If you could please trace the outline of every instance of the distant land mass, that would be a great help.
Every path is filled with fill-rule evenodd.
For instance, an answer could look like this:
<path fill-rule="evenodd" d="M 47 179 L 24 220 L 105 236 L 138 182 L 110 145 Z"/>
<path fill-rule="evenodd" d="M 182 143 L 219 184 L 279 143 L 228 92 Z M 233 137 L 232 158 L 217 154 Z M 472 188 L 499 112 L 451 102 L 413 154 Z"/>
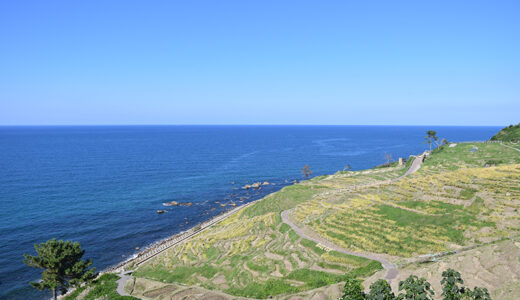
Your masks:
<path fill-rule="evenodd" d="M 516 141 L 520 141 L 520 123 L 516 125 L 511 125 L 500 130 L 497 134 L 493 136 L 490 140 L 495 141 L 502 141 L 507 142 Z"/>

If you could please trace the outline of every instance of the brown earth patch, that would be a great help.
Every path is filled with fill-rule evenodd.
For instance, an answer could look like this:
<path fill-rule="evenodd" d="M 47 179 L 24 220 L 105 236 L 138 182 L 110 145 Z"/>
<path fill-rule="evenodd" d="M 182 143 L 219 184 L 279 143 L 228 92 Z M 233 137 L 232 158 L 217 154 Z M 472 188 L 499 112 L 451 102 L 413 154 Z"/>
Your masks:
<path fill-rule="evenodd" d="M 153 298 L 164 294 L 173 292 L 174 291 L 178 288 L 172 285 L 168 285 L 166 286 L 158 289 L 147 291 L 144 294 L 143 292 L 143 296 Z"/>

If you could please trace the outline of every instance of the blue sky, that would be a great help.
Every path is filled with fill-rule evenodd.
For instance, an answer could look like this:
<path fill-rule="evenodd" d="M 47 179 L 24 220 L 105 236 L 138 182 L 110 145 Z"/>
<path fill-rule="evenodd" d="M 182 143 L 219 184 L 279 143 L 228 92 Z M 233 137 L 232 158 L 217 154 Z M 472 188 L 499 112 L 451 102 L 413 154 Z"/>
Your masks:
<path fill-rule="evenodd" d="M 129 124 L 301 124 L 506 125 L 520 121 L 520 1 L 190 1 L 68 1 L 0 1 L 0 125 Z"/>

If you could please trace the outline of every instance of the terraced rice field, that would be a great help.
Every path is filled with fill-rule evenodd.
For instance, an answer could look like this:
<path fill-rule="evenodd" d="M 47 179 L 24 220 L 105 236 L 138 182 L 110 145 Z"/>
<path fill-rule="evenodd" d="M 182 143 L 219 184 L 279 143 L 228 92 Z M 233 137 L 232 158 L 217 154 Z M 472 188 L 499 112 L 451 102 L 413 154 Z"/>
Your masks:
<path fill-rule="evenodd" d="M 264 297 L 281 293 L 296 292 L 341 281 L 346 272 L 367 276 L 380 269 L 380 265 L 367 260 L 327 250 L 312 242 L 300 238 L 273 213 L 248 218 L 243 211 L 227 219 L 215 228 L 170 250 L 139 269 L 136 275 L 157 280 L 203 286 L 210 289 L 219 289 L 234 295 Z"/>
<path fill-rule="evenodd" d="M 217 290 L 236 296 L 263 298 L 273 295 L 286 295 L 328 285 L 342 281 L 346 273 L 361 278 L 369 277 L 382 267 L 378 262 L 333 251 L 311 241 L 303 239 L 281 221 L 280 212 L 288 210 L 291 219 L 312 232 L 342 247 L 355 251 L 384 254 L 396 262 L 409 261 L 418 255 L 439 252 L 488 242 L 517 235 L 520 230 L 520 152 L 499 144 L 468 143 L 444 148 L 428 157 L 420 171 L 396 182 L 391 181 L 405 173 L 406 168 L 402 166 L 351 172 L 339 172 L 333 175 L 319 177 L 287 187 L 242 210 L 196 236 L 169 249 L 138 268 L 133 275 L 164 283 L 174 283 L 178 286 L 198 286 L 210 290 Z"/>
<path fill-rule="evenodd" d="M 520 219 L 517 212 L 520 207 L 520 164 L 501 165 L 494 167 L 482 167 L 488 162 L 500 159 L 502 163 L 519 162 L 520 153 L 497 144 L 479 144 L 480 150 L 472 154 L 473 145 L 460 144 L 456 147 L 443 149 L 448 153 L 435 154 L 425 162 L 424 167 L 419 173 L 394 183 L 372 186 L 350 192 L 316 196 L 310 201 L 298 205 L 292 212 L 292 218 L 300 224 L 312 229 L 315 233 L 341 246 L 355 251 L 387 254 L 402 257 L 410 257 L 422 254 L 439 252 L 509 236 L 520 231 Z"/>

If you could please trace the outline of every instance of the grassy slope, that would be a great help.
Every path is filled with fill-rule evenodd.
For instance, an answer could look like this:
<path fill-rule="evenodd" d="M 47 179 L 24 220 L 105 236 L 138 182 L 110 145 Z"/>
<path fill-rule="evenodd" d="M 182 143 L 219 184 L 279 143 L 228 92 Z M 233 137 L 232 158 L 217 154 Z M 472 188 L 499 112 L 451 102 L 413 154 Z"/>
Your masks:
<path fill-rule="evenodd" d="M 502 129 L 495 135 L 489 140 L 493 141 L 502 141 L 506 142 L 513 141 L 520 141 L 520 124 L 516 124 L 518 125 L 511 125 Z"/>
<path fill-rule="evenodd" d="M 76 290 L 64 298 L 66 300 L 70 300 L 80 298 L 85 300 L 104 299 L 122 300 L 126 300 L 139 299 L 131 296 L 122 296 L 118 294 L 116 290 L 117 285 L 116 281 L 120 278 L 117 275 L 108 273 L 102 275 L 91 283 Z"/>

